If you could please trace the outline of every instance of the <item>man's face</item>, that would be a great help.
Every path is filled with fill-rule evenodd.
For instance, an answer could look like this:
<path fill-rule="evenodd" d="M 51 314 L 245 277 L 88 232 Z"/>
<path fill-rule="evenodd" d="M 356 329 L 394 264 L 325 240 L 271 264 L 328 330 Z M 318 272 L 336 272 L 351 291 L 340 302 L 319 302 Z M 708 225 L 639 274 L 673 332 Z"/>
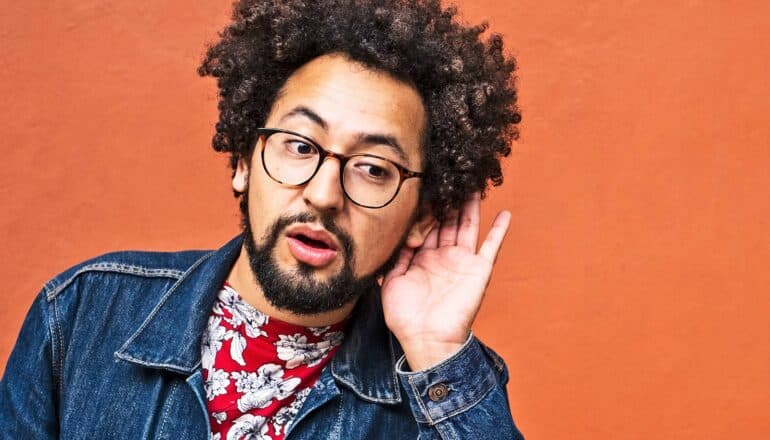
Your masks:
<path fill-rule="evenodd" d="M 256 147 L 250 163 L 239 162 L 233 181 L 233 189 L 246 192 L 242 207 L 245 211 L 247 249 L 251 266 L 266 298 L 275 306 L 300 314 L 316 313 L 335 309 L 356 298 L 392 258 L 402 244 L 412 247 L 420 247 L 430 226 L 428 215 L 416 216 L 420 179 L 406 179 L 395 199 L 384 207 L 375 209 L 358 206 L 346 198 L 340 183 L 340 165 L 336 158 L 326 159 L 310 182 L 300 187 L 287 186 L 277 182 L 267 175 L 262 164 L 261 144 Z M 265 126 L 301 133 L 331 152 L 342 154 L 367 153 L 387 158 L 412 170 L 423 171 L 420 136 L 425 124 L 425 112 L 420 96 L 414 88 L 384 73 L 371 70 L 340 55 L 327 55 L 315 59 L 300 68 L 288 79 L 272 109 Z"/>

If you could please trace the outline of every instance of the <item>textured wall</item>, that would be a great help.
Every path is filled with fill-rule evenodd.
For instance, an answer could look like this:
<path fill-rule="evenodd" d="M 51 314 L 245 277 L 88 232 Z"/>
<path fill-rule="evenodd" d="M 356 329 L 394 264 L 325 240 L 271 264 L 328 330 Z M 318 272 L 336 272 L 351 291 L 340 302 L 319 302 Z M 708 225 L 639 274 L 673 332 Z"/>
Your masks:
<path fill-rule="evenodd" d="M 519 58 L 523 134 L 506 166 L 506 185 L 491 194 L 484 211 L 486 222 L 502 206 L 514 212 L 513 224 L 475 330 L 505 357 L 511 370 L 510 398 L 516 420 L 530 439 L 767 438 L 770 434 L 770 351 L 767 318 L 770 307 L 770 236 L 767 231 L 770 212 L 770 131 L 766 119 L 770 112 L 769 3 L 760 1 L 712 2 L 693 0 L 677 2 L 524 0 L 509 3 L 481 0 L 460 3 L 470 21 L 487 18 Z M 226 161 L 208 148 L 217 104 L 212 80 L 198 78 L 194 71 L 205 47 L 228 17 L 227 2 L 166 0 L 162 1 L 30 0 L 5 4 L 0 19 L 0 132 L 4 135 L 0 168 L 0 280 L 0 365 L 4 365 L 28 305 L 45 280 L 70 265 L 99 253 L 120 248 L 169 249 L 216 247 L 238 231 L 237 211 L 229 189 Z"/>

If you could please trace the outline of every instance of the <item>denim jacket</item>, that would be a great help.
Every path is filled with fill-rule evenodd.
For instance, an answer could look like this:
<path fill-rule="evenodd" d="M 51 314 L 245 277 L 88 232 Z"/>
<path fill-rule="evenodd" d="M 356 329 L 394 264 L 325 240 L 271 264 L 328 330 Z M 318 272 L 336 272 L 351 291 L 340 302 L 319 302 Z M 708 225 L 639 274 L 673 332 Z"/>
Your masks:
<path fill-rule="evenodd" d="M 217 294 L 241 249 L 241 236 L 216 251 L 150 252 L 115 252 L 81 263 L 46 283 L 28 313 L 0 384 L 0 436 L 11 439 L 208 439 L 210 430 L 201 370 L 201 336 Z M 455 355 L 431 369 L 415 372 L 404 371 L 403 351 L 385 325 L 378 292 L 361 296 L 342 346 L 322 373 L 288 431 L 286 439 L 522 439 L 511 418 L 506 391 L 507 371 L 502 359 L 472 336 Z"/>

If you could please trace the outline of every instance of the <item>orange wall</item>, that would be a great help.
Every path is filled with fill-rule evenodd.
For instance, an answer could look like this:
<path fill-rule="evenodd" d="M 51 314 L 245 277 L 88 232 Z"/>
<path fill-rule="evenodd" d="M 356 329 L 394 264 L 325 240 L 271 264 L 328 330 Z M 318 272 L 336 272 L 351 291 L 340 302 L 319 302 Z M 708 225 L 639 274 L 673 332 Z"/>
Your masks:
<path fill-rule="evenodd" d="M 519 58 L 523 134 L 506 166 L 506 185 L 493 193 L 483 211 L 488 222 L 498 208 L 512 209 L 514 220 L 475 330 L 507 359 L 511 372 L 509 391 L 515 419 L 530 439 L 754 439 L 770 437 L 770 349 L 767 319 L 770 311 L 770 195 L 770 131 L 767 120 L 770 111 L 769 2 L 760 1 L 725 2 L 693 0 L 672 2 L 528 0 L 507 3 L 479 0 L 460 3 L 470 21 L 487 17 Z M 205 47 L 228 18 L 228 2 L 150 1 L 32 0 L 5 3 L 0 19 L 0 131 L 3 135 L 0 180 L 0 279 L 3 283 L 0 313 L 0 365 L 4 365 L 28 305 L 45 280 L 71 264 L 105 251 L 123 248 L 169 249 L 217 247 L 238 230 L 237 210 L 228 187 L 226 160 L 208 148 L 217 104 L 213 81 L 196 77 L 195 69 Z"/>

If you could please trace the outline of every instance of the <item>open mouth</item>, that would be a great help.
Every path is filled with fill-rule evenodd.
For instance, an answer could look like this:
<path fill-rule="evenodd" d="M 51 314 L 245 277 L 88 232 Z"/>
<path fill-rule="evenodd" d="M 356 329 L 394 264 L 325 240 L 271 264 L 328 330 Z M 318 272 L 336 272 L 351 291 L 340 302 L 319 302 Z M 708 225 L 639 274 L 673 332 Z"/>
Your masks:
<path fill-rule="evenodd" d="M 286 232 L 286 235 L 290 238 L 292 238 L 311 248 L 323 250 L 338 250 L 334 239 L 330 233 L 324 229 L 310 227 L 306 225 L 297 225 L 289 228 Z"/>
<path fill-rule="evenodd" d="M 293 256 L 299 261 L 315 267 L 323 267 L 328 265 L 335 260 L 338 254 L 334 240 L 328 232 L 321 230 L 313 230 L 309 228 L 301 226 L 287 232 L 287 238 L 288 247 Z"/>
<path fill-rule="evenodd" d="M 311 247 L 321 249 L 334 249 L 330 245 L 323 241 L 311 238 L 306 235 L 300 233 L 301 234 L 288 235 L 293 238 L 294 238 Z"/>

